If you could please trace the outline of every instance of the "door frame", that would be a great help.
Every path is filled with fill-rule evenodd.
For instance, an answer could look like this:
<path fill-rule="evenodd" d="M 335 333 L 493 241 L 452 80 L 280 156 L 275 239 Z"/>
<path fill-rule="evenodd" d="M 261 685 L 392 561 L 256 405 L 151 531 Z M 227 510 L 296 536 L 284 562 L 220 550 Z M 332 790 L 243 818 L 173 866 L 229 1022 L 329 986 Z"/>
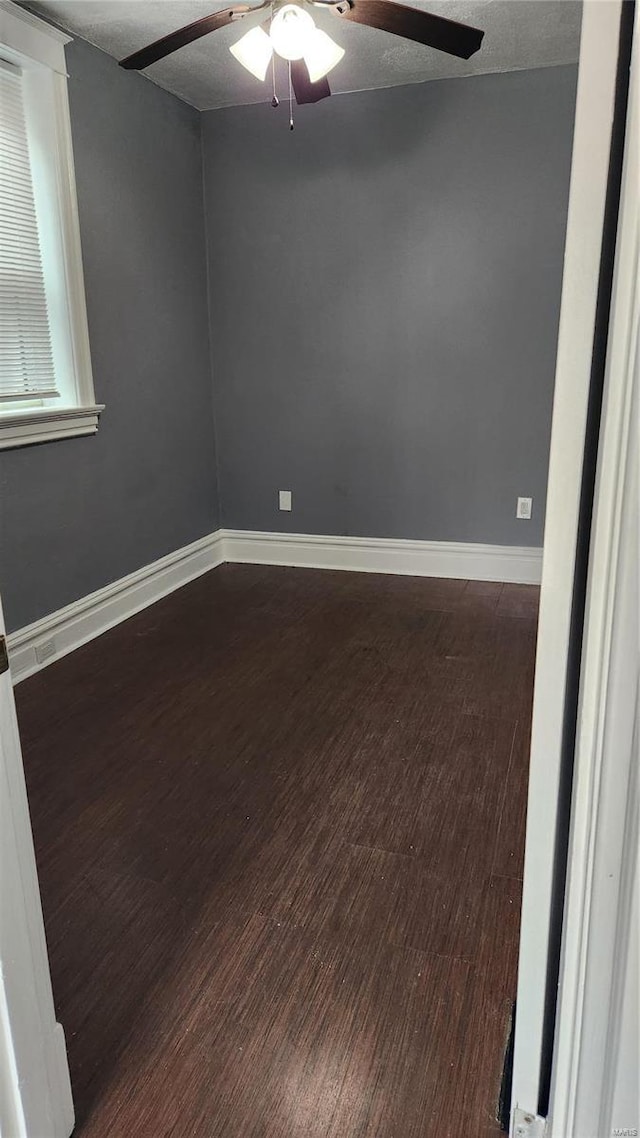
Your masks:
<path fill-rule="evenodd" d="M 74 1125 L 74 1114 L 63 1027 L 56 1021 L 16 712 L 10 673 L 7 669 L 0 676 L 0 1113 L 0 1132 L 10 1138 L 69 1138 Z M 0 605 L 0 636 L 5 632 L 2 610 Z"/>
<path fill-rule="evenodd" d="M 639 741 L 640 533 L 639 523 L 640 297 L 640 7 L 636 6 L 616 255 L 595 494 L 578 713 L 571 824 L 550 1111 L 550 1134 L 564 1136 L 614 1133 L 615 1126 L 628 1132 L 640 1128 L 640 1098 L 638 1052 L 638 1004 L 627 984 L 637 983 L 638 923 L 638 745 Z"/>
<path fill-rule="evenodd" d="M 566 723 L 567 682 L 583 465 L 616 84 L 622 0 L 585 0 L 584 4 L 553 415 L 533 717 L 512 1103 L 536 1115 L 539 1101 L 558 813 Z M 599 1047 L 611 1050 L 626 951 L 620 905 L 631 887 L 624 871 L 625 852 L 634 833 L 629 812 L 618 845 L 616 877 L 602 879 L 602 839 L 620 827 L 620 805 L 604 812 L 606 792 L 616 781 L 610 759 L 616 750 L 627 754 L 615 729 L 620 717 L 610 715 L 614 679 L 628 645 L 620 638 L 633 589 L 622 556 L 629 519 L 623 510 L 633 466 L 633 438 L 623 464 L 620 447 L 631 386 L 625 370 L 633 340 L 628 328 L 638 300 L 619 265 L 612 317 L 613 336 L 597 497 L 584 648 L 573 821 L 569 850 L 566 935 L 564 939 L 549 1130 L 550 1138 L 585 1138 L 577 1128 L 586 1102 L 602 1121 L 611 1106 L 616 1070 L 610 1061 L 594 1082 Z M 9 673 L 0 677 L 0 725 L 9 742 L 1 767 L 0 881 L 3 905 L 15 918 L 0 927 L 0 951 L 11 966 L 0 985 L 0 1097 L 18 1137 L 68 1138 L 74 1121 L 62 1029 L 55 1018 L 23 771 Z M 604 928 L 593 920 L 603 905 L 616 918 Z M 625 739 L 628 743 L 629 695 L 624 690 Z M 633 200 L 628 159 L 624 200 Z M 627 355 L 620 345 L 627 329 Z M 606 969 L 597 972 L 604 953 Z"/>
<path fill-rule="evenodd" d="M 576 584 L 581 572 L 579 536 L 585 517 L 583 478 L 590 423 L 594 337 L 598 328 L 602 258 L 607 212 L 623 6 L 618 0 L 585 0 L 583 16 L 555 388 L 534 696 L 512 1095 L 512 1135 L 526 1114 L 528 1120 L 517 1134 L 540 1134 L 548 1112 L 547 1133 L 557 1138 L 583 1138 L 591 1130 L 575 1130 L 576 1104 L 588 1085 L 578 1078 L 572 1058 L 578 1045 L 580 993 L 576 960 L 586 944 L 584 936 L 594 879 L 588 871 L 591 846 L 599 805 L 594 795 L 594 763 L 605 755 L 592 749 L 614 693 L 607 686 L 613 612 L 630 601 L 616 594 L 621 584 L 616 572 L 620 539 L 620 488 L 624 483 L 622 457 L 605 434 L 601 434 L 599 462 L 582 643 L 582 611 L 576 603 Z M 623 265 L 619 256 L 609 329 L 609 362 L 602 423 L 604 433 L 617 427 L 619 444 L 621 407 L 630 399 L 631 371 L 624 375 L 622 363 L 632 338 L 632 270 L 628 256 Z M 622 195 L 627 213 L 637 194 L 629 134 Z M 560 999 L 548 979 L 563 927 L 564 943 L 559 967 Z M 545 1069 L 550 1059 L 549 1021 L 557 1012 L 550 1095 L 545 1087 Z M 566 831 L 573 786 L 572 833 L 567 847 Z M 562 922 L 565 855 L 568 886 Z M 603 976 L 596 999 L 601 1001 L 608 979 Z"/>

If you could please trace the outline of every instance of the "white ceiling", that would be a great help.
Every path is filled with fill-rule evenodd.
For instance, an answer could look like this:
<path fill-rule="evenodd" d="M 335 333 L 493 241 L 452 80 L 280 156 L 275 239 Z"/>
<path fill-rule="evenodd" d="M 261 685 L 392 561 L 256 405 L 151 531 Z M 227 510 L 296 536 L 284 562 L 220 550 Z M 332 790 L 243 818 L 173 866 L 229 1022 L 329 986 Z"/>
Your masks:
<path fill-rule="evenodd" d="M 467 62 L 386 33 L 341 21 L 336 17 L 333 38 L 346 49 L 346 55 L 330 76 L 332 92 L 348 92 L 472 74 L 526 69 L 576 62 L 578 58 L 581 10 L 580 0 L 412 0 L 412 5 L 481 27 L 486 32 L 481 50 Z M 120 59 L 173 30 L 230 4 L 230 0 L 28 0 L 25 6 Z M 243 70 L 227 49 L 242 34 L 237 25 L 226 27 L 184 48 L 145 71 L 149 79 L 201 110 L 259 102 L 269 96 L 265 86 Z"/>

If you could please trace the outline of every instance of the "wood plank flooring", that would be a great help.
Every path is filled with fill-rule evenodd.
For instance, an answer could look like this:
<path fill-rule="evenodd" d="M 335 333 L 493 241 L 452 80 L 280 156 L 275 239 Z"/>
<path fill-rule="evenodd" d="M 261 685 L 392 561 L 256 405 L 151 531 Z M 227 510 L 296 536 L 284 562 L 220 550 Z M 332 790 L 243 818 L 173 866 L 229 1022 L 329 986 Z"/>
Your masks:
<path fill-rule="evenodd" d="M 18 686 L 17 701 L 58 1016 L 66 1029 L 79 1134 L 85 1138 L 454 1138 L 489 1138 L 500 1133 L 495 1114 L 516 974 L 537 598 L 531 587 L 226 564 Z"/>

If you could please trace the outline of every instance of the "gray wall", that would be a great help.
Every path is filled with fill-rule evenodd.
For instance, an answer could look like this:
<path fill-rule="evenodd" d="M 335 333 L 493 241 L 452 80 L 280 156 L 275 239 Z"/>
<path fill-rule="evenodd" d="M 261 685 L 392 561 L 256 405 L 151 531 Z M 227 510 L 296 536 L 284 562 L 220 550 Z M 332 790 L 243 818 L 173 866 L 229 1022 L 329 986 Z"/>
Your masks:
<path fill-rule="evenodd" d="M 9 628 L 19 627 L 217 528 L 218 522 L 207 305 L 199 114 L 136 74 L 123 72 L 108 55 L 77 41 L 67 49 L 72 124 L 92 358 L 97 399 L 106 404 L 98 435 L 0 453 L 0 586 Z"/>
<path fill-rule="evenodd" d="M 296 130 L 288 132 L 285 107 L 255 106 L 210 112 L 203 117 L 211 321 L 221 499 L 226 527 L 529 545 L 541 544 L 577 68 L 560 68 L 458 79 L 338 97 L 296 112 Z M 518 494 L 534 497 L 534 518 L 529 524 L 514 519 Z M 277 488 L 293 489 L 293 513 L 277 511 Z"/>
<path fill-rule="evenodd" d="M 576 73 L 573 67 L 444 81 L 340 97 L 296 111 L 297 129 L 288 132 L 285 111 L 261 105 L 199 114 L 80 40 L 68 47 L 71 111 L 96 398 L 106 404 L 98 435 L 0 453 L 0 585 L 9 629 L 20 627 L 215 529 L 220 523 L 216 469 L 227 527 L 537 545 L 541 543 Z M 514 519 L 516 495 L 534 496 L 534 520 L 527 524 Z M 293 489 L 293 513 L 277 511 L 277 488 Z"/>

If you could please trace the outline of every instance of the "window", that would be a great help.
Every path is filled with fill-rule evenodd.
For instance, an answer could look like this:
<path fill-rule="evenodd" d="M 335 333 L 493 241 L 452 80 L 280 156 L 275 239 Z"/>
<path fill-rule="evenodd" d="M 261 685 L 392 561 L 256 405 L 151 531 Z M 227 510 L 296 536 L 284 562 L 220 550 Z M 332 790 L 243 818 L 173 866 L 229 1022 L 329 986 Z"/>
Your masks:
<path fill-rule="evenodd" d="M 101 407 L 96 405 L 91 372 L 63 45 L 70 39 L 23 10 L 0 0 L 0 449 L 96 432 Z"/>

